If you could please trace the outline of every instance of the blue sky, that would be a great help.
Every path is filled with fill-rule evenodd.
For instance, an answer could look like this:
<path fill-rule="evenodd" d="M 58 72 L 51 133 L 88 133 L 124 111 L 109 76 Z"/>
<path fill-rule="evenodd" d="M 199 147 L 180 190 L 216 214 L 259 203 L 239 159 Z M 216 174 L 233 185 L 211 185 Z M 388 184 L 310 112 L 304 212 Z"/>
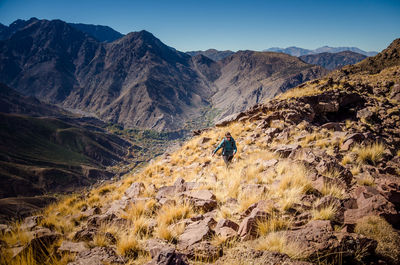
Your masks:
<path fill-rule="evenodd" d="M 368 51 L 374 50 L 379 51 L 385 48 L 396 38 L 400 38 L 400 0 L 388 1 L 370 1 L 348 0 L 315 1 L 301 0 L 262 1 L 250 0 L 246 1 L 190 0 L 181 1 L 153 0 L 115 0 L 111 1 L 99 0 L 71 0 L 67 1 L 57 0 L 0 0 L 0 23 L 7 25 L 17 19 L 28 19 L 32 17 L 48 19 L 61 19 L 68 22 L 74 22 L 107 25 L 124 34 L 130 32 L 144 29 L 149 31 L 168 45 L 182 51 L 215 48 L 221 50 L 261 50 L 271 47 L 282 47 L 295 46 L 312 49 L 325 45 L 332 46 L 355 46 Z"/>

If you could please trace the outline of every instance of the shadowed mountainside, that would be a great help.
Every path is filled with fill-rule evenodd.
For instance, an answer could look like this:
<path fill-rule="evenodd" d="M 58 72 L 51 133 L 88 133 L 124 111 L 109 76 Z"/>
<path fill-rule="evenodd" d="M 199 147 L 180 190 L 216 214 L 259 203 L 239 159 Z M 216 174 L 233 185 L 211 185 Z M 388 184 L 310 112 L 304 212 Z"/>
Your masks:
<path fill-rule="evenodd" d="M 201 51 L 191 51 L 185 52 L 191 56 L 195 56 L 199 54 L 203 55 L 215 61 L 218 61 L 233 54 L 234 54 L 234 52 L 229 50 L 224 51 L 220 51 L 215 49 L 207 49 L 209 50 Z"/>
<path fill-rule="evenodd" d="M 287 65 L 297 60 L 289 70 L 286 66 L 278 67 L 271 66 L 278 55 L 266 52 L 263 57 L 271 56 L 270 60 L 266 59 L 267 67 L 257 64 L 251 67 L 260 67 L 256 72 L 260 74 L 253 80 L 246 76 L 228 72 L 228 68 L 236 71 L 241 68 L 247 69 L 252 58 L 247 59 L 242 56 L 254 56 L 252 52 L 241 52 L 231 58 L 243 58 L 232 64 L 227 58 L 216 63 L 183 53 L 165 45 L 150 33 L 145 31 L 130 33 L 110 43 L 102 43 L 62 21 L 34 20 L 29 24 L 12 34 L 10 38 L 0 42 L 0 81 L 16 89 L 25 95 L 32 95 L 41 100 L 67 108 L 87 112 L 107 122 L 122 124 L 129 128 L 147 128 L 160 130 L 174 130 L 183 128 L 187 122 L 204 119 L 204 109 L 214 109 L 223 115 L 235 111 L 239 111 L 275 93 L 316 77 L 321 77 L 325 72 L 314 67 L 303 65 L 298 59 L 280 56 L 277 64 Z M 231 96 L 223 99 L 224 103 L 220 103 L 221 93 L 237 94 L 237 90 L 244 91 L 240 84 L 249 85 L 238 108 L 231 108 L 236 99 Z M 279 77 L 277 81 L 260 82 L 274 74 Z M 250 93 L 259 96 L 249 96 Z"/>

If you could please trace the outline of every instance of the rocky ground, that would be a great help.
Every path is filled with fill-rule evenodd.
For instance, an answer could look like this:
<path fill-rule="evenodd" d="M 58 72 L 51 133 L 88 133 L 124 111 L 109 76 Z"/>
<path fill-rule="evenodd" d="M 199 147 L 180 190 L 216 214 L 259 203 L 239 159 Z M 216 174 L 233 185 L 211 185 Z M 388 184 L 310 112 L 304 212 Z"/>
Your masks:
<path fill-rule="evenodd" d="M 323 79 L 308 82 L 264 104 L 257 105 L 245 112 L 228 117 L 213 128 L 201 131 L 177 150 L 163 155 L 138 173 L 127 174 L 123 180 L 101 186 L 87 193 L 70 196 L 46 209 L 43 213 L 28 218 L 19 223 L 1 226 L 1 261 L 5 264 L 215 264 L 400 264 L 399 210 L 400 204 L 400 66 L 391 64 L 379 72 L 340 70 Z M 226 131 L 230 131 L 237 142 L 238 152 L 229 168 L 225 167 L 221 157 L 211 157 L 211 153 Z M 398 57 L 398 42 L 385 50 L 388 58 Z"/>

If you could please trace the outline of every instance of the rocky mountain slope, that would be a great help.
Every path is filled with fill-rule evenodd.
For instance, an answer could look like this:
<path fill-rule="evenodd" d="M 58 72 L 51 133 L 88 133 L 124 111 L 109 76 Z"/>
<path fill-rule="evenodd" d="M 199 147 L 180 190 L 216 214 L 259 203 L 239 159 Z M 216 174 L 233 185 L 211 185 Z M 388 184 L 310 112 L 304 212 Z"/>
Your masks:
<path fill-rule="evenodd" d="M 303 62 L 297 58 L 292 56 L 277 53 L 246 51 L 241 51 L 224 59 L 219 62 L 221 75 L 214 82 L 217 87 L 217 92 L 212 98 L 213 105 L 222 111 L 219 117 L 221 118 L 231 114 L 243 111 L 249 106 L 262 102 L 266 99 L 271 98 L 285 91 L 302 83 L 324 75 L 329 72 L 318 66 L 313 66 Z"/>
<path fill-rule="evenodd" d="M 93 37 L 97 40 L 101 42 L 112 42 L 118 39 L 123 37 L 124 35 L 108 26 L 77 23 L 67 23 L 71 26 L 83 32 L 84 32 Z"/>
<path fill-rule="evenodd" d="M 355 64 L 367 58 L 367 56 L 357 53 L 349 51 L 344 51 L 337 53 L 330 53 L 326 52 L 317 54 L 305 55 L 298 57 L 303 61 L 310 64 L 319 65 L 329 70 L 332 70 L 340 68 L 346 65 L 350 65 Z"/>
<path fill-rule="evenodd" d="M 21 264 L 28 260 L 42 264 L 52 260 L 64 264 L 98 264 L 105 262 L 119 264 L 238 264 L 398 264 L 400 260 L 399 212 L 400 178 L 400 79 L 399 40 L 395 40 L 384 52 L 353 66 L 347 66 L 323 78 L 305 83 L 263 104 L 257 104 L 252 108 L 201 132 L 177 150 L 166 154 L 151 163 L 140 172 L 127 174 L 121 181 L 104 185 L 84 194 L 72 195 L 49 207 L 43 212 L 11 226 L 2 225 L 2 263 Z M 230 131 L 237 143 L 238 152 L 229 168 L 225 167 L 221 157 L 211 157 L 211 153 L 226 131 Z M 381 66 L 381 70 L 372 70 L 371 65 Z"/>
<path fill-rule="evenodd" d="M 218 61 L 233 54 L 234 54 L 234 52 L 229 50 L 221 51 L 214 49 L 207 49 L 209 50 L 201 51 L 191 51 L 185 52 L 191 56 L 195 56 L 200 54 L 205 56 L 211 59 L 211 60 Z"/>
<path fill-rule="evenodd" d="M 293 47 L 283 48 L 275 47 L 264 50 L 265 51 L 277 52 L 284 53 L 295 56 L 299 57 L 300 56 L 313 54 L 324 53 L 337 53 L 345 51 L 350 51 L 361 54 L 367 56 L 374 56 L 379 52 L 372 51 L 368 52 L 360 49 L 356 47 L 333 47 L 325 46 L 312 50 L 291 46 Z"/>
<path fill-rule="evenodd" d="M 225 60 L 217 63 L 190 56 L 165 45 L 150 33 L 145 31 L 131 33 L 110 43 L 102 43 L 83 32 L 60 20 L 34 20 L 0 43 L 0 81 L 16 89 L 25 95 L 33 95 L 41 100 L 67 108 L 86 112 L 108 122 L 121 124 L 129 128 L 147 128 L 160 130 L 174 130 L 183 128 L 189 122 L 203 119 L 205 109 L 216 108 L 215 112 L 229 113 L 233 111 L 243 110 L 247 102 L 261 101 L 266 95 L 272 95 L 278 90 L 286 89 L 315 77 L 321 77 L 324 72 L 311 66 L 306 66 L 300 62 L 293 63 L 300 68 L 292 67 L 288 74 L 284 71 L 287 65 L 296 59 L 282 56 L 277 62 L 283 66 L 260 67 L 259 74 L 265 76 L 252 80 L 245 76 L 227 72 L 229 69 L 248 68 L 247 63 L 254 59 L 242 57 L 253 53 L 243 52 L 231 58 L 243 58 L 236 61 Z M 243 99 L 239 107 L 232 109 L 217 109 L 221 107 L 231 107 L 236 99 L 229 96 L 230 102 L 218 103 L 214 104 L 212 96 L 219 91 L 229 92 L 229 85 L 234 84 L 232 94 L 237 94 L 237 90 L 243 91 L 241 84 L 252 84 L 243 95 L 249 99 Z M 278 81 L 262 84 L 261 80 L 270 78 L 274 74 L 280 77 Z M 267 53 L 263 57 L 271 56 L 269 64 L 273 64 L 275 55 Z M 259 97 L 248 96 L 252 93 Z M 268 90 L 274 91 L 270 93 L 264 92 Z M 293 77 L 296 72 L 299 77 Z M 239 62 L 244 64 L 235 66 Z"/>

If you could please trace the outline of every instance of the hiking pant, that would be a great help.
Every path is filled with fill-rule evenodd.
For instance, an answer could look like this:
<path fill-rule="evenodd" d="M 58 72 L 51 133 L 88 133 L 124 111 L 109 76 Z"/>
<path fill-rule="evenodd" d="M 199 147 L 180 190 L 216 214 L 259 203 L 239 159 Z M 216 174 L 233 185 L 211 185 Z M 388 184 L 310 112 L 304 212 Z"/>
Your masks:
<path fill-rule="evenodd" d="M 226 165 L 228 166 L 228 165 L 231 161 L 233 159 L 233 155 L 223 155 L 223 158 Z"/>

